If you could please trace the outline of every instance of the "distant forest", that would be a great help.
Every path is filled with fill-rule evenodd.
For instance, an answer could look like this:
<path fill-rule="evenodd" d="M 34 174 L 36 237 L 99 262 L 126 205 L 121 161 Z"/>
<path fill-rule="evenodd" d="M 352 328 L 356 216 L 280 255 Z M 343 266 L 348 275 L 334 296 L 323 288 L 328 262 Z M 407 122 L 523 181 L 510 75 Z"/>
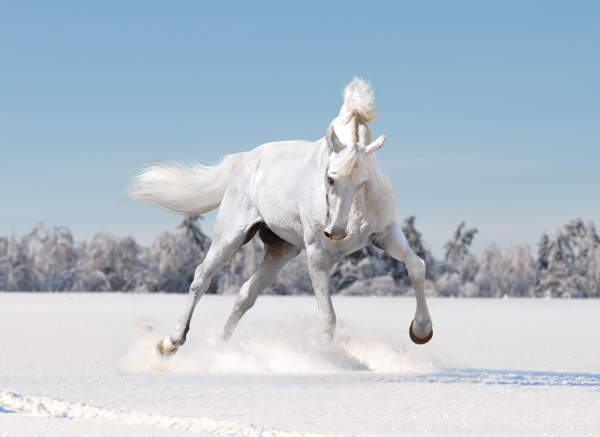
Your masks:
<path fill-rule="evenodd" d="M 162 232 L 150 247 L 139 244 L 130 235 L 121 238 L 100 232 L 89 241 L 75 242 L 69 229 L 39 224 L 29 233 L 20 237 L 0 237 L 0 291 L 38 291 L 42 292 L 99 291 L 187 293 L 195 269 L 202 261 L 210 245 L 210 238 L 201 231 L 199 217 L 184 218 L 177 232 Z M 536 253 L 532 254 L 526 242 L 515 242 L 504 250 L 494 243 L 486 245 L 479 259 L 468 250 L 478 230 L 460 222 L 444 246 L 444 260 L 435 259 L 415 225 L 415 216 L 404 218 L 401 226 L 412 248 L 427 263 L 426 292 L 428 296 L 483 297 L 600 297 L 600 241 L 592 220 L 585 223 L 580 219 L 573 219 L 549 237 L 545 232 L 539 240 Z M 331 294 L 352 295 L 410 295 L 414 293 L 404 265 L 371 245 L 339 260 L 331 270 Z M 208 292 L 220 294 L 236 294 L 242 284 L 257 270 L 262 254 L 262 244 L 256 236 L 238 252 L 214 277 Z M 306 255 L 303 253 L 286 266 L 273 286 L 264 292 L 269 294 L 292 295 L 313 293 L 308 273 Z"/>

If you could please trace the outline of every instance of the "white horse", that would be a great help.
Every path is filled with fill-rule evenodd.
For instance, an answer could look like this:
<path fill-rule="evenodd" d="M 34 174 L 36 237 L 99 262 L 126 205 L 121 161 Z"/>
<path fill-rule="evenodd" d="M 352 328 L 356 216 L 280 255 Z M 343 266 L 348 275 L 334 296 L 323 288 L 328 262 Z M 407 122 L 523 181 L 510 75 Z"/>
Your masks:
<path fill-rule="evenodd" d="M 329 125 L 325 137 L 315 142 L 295 141 L 267 143 L 248 152 L 227 156 L 214 167 L 165 163 L 150 165 L 133 179 L 128 192 L 128 199 L 136 199 L 152 203 L 170 212 L 193 215 L 205 213 L 221 206 L 214 226 L 213 241 L 203 263 L 196 269 L 186 308 L 174 332 L 159 343 L 157 349 L 162 356 L 172 356 L 185 342 L 193 312 L 199 300 L 208 288 L 214 274 L 245 244 L 258 232 L 265 246 L 263 258 L 259 269 L 242 287 L 223 332 L 223 340 L 229 339 L 241 318 L 254 304 L 259 294 L 273 283 L 283 267 L 303 250 L 307 251 L 309 272 L 316 297 L 322 328 L 329 339 L 333 338 L 336 326 L 336 318 L 330 295 L 330 269 L 337 260 L 368 245 L 374 245 L 406 265 L 416 296 L 416 315 L 409 327 L 410 338 L 417 344 L 427 343 L 433 335 L 432 324 L 424 293 L 425 264 L 411 249 L 395 217 L 395 195 L 387 174 L 374 153 L 384 144 L 385 135 L 372 142 L 370 124 L 375 115 L 374 98 L 369 83 L 355 77 L 344 89 L 344 102 L 339 115 Z"/>

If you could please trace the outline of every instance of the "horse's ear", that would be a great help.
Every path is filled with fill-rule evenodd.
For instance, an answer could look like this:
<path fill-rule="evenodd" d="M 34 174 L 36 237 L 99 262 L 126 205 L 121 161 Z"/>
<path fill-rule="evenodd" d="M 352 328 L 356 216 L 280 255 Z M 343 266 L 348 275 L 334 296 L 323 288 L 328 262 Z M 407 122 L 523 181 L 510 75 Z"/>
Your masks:
<path fill-rule="evenodd" d="M 329 129 L 328 130 L 326 138 L 328 143 L 333 150 L 333 151 L 337 153 L 341 151 L 343 147 L 343 146 L 336 133 L 335 132 L 333 125 L 330 125 Z"/>
<path fill-rule="evenodd" d="M 386 139 L 386 135 L 381 135 L 377 140 L 365 147 L 365 156 L 367 156 L 371 154 L 380 149 L 383 145 Z"/>

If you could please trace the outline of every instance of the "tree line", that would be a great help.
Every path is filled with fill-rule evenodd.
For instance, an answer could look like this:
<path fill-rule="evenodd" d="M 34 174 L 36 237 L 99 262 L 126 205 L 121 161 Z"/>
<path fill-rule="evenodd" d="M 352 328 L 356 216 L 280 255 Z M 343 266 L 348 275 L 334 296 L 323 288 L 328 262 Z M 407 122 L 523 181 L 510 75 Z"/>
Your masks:
<path fill-rule="evenodd" d="M 89 241 L 76 242 L 69 229 L 38 224 L 28 233 L 20 237 L 0 237 L 0 291 L 106 291 L 187 293 L 196 268 L 202 261 L 210 245 L 210 238 L 202 232 L 198 216 L 185 218 L 176 231 L 160 233 L 151 246 L 140 245 L 132 236 L 118 237 L 105 233 L 98 233 Z M 600 297 L 600 239 L 591 220 L 572 219 L 550 237 L 545 232 L 540 238 L 535 256 L 524 241 L 514 242 L 504 250 L 494 243 L 486 245 L 481 256 L 477 257 L 469 250 L 478 230 L 460 222 L 444 245 L 445 259 L 438 260 L 432 254 L 415 225 L 415 216 L 403 219 L 401 227 L 413 250 L 427 264 L 426 291 L 427 296 L 484 297 L 520 296 L 525 297 Z M 379 249 L 369 246 L 343 258 L 334 265 L 331 272 L 332 294 L 357 295 L 409 295 L 414 293 L 405 266 Z M 208 293 L 229 294 L 237 293 L 242 284 L 258 269 L 262 255 L 262 244 L 256 236 L 239 251 L 213 278 Z M 301 254 L 287 265 L 266 293 L 288 295 L 312 293 L 305 254 Z"/>

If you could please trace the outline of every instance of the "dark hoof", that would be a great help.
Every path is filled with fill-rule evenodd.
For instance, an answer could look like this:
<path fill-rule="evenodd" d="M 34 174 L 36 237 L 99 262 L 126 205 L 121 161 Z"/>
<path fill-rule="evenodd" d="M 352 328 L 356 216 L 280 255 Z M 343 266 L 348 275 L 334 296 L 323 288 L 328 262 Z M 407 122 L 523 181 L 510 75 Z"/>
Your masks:
<path fill-rule="evenodd" d="M 157 346 L 156 349 L 160 356 L 164 358 L 169 358 L 175 354 L 178 350 L 180 348 L 176 347 L 178 346 L 172 345 L 169 347 L 165 346 L 163 342 L 165 340 L 161 340 Z"/>
<path fill-rule="evenodd" d="M 412 321 L 409 328 L 409 333 L 410 339 L 416 344 L 420 344 L 418 345 L 424 344 L 430 341 L 433 335 L 433 329 L 431 329 L 430 333 L 424 338 L 420 338 L 415 335 L 412 328 Z"/>

